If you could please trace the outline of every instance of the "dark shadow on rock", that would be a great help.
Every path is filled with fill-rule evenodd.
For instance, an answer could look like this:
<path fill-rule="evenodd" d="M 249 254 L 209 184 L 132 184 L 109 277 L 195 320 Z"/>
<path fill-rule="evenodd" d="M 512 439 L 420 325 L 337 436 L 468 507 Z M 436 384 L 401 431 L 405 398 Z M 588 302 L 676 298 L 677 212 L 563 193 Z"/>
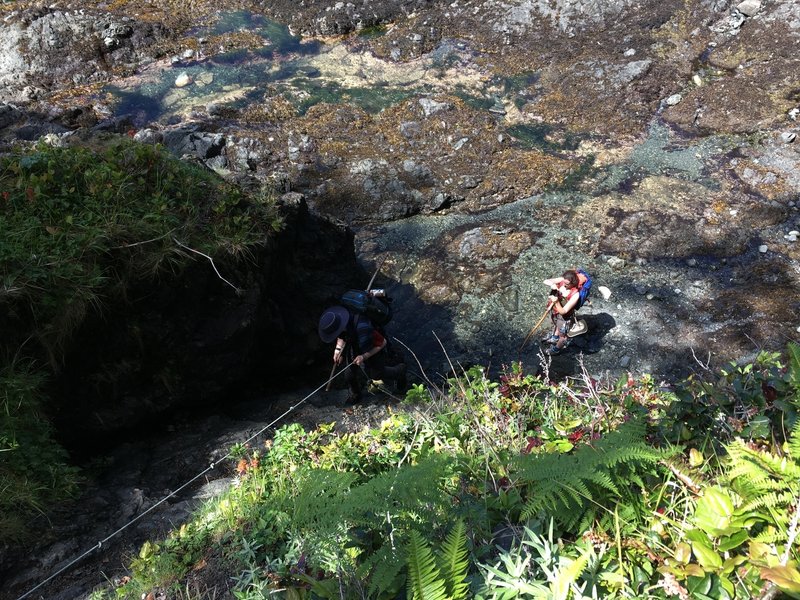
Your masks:
<path fill-rule="evenodd" d="M 51 416 L 61 442 L 77 456 L 89 456 L 131 434 L 169 422 L 169 412 L 189 406 L 199 413 L 218 410 L 244 388 L 259 385 L 262 390 L 278 390 L 292 384 L 292 376 L 310 381 L 309 363 L 321 347 L 317 334 L 317 319 L 330 292 L 354 283 L 357 265 L 353 251 L 352 233 L 310 213 L 301 199 L 284 210 L 285 227 L 244 261 L 216 255 L 213 267 L 206 262 L 192 262 L 172 279 L 144 280 L 131 285 L 123 298 L 110 298 L 102 314 L 90 313 L 66 348 L 63 369 L 51 380 Z M 216 275 L 215 268 L 242 289 L 239 294 Z"/>
<path fill-rule="evenodd" d="M 408 365 L 409 383 L 424 383 L 427 378 L 436 385 L 441 384 L 442 376 L 448 376 L 448 358 L 438 340 L 450 350 L 455 351 L 452 310 L 447 307 L 425 303 L 418 296 L 414 287 L 385 276 L 378 271 L 371 289 L 383 289 L 390 300 L 392 311 L 392 319 L 384 328 L 392 354 L 399 356 Z M 331 364 L 332 344 L 324 345 L 320 342 L 323 347 L 319 360 L 323 366 L 317 375 L 328 377 Z M 325 305 L 332 306 L 338 304 L 342 294 L 330 295 Z M 341 376 L 331 384 L 334 389 L 345 388 L 344 377 Z M 365 287 L 374 272 L 365 269 L 363 274 Z M 349 288 L 343 282 L 340 293 L 359 288 Z M 389 365 L 394 361 L 390 358 Z"/>
<path fill-rule="evenodd" d="M 581 314 L 580 318 L 586 321 L 588 329 L 586 333 L 570 339 L 569 345 L 559 354 L 551 357 L 552 361 L 548 369 L 549 378 L 559 379 L 576 375 L 580 372 L 580 357 L 591 355 L 601 352 L 604 347 L 604 339 L 609 332 L 617 326 L 616 320 L 609 313 L 603 313 Z M 551 329 L 548 321 L 530 340 L 521 354 L 520 359 L 525 364 L 529 366 L 536 365 L 536 371 L 540 376 L 545 370 L 542 364 L 545 350 L 549 345 L 540 342 Z"/>
<path fill-rule="evenodd" d="M 572 338 L 568 350 L 580 352 L 587 354 L 593 354 L 599 352 L 603 346 L 603 339 L 617 324 L 613 316 L 607 313 L 590 314 L 579 317 L 587 322 L 587 331 L 585 334 Z"/>

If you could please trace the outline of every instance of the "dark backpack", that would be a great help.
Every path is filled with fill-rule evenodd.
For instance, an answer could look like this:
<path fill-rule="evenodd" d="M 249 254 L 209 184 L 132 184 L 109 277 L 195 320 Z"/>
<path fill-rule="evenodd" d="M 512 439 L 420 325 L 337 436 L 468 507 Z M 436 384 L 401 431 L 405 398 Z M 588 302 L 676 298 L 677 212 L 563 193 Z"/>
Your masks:
<path fill-rule="evenodd" d="M 593 283 L 591 276 L 582 268 L 577 268 L 576 273 L 578 274 L 579 286 L 578 284 L 579 299 L 575 308 L 576 310 L 582 307 L 587 300 Z"/>
<path fill-rule="evenodd" d="M 376 326 L 382 327 L 389 323 L 392 317 L 391 300 L 385 297 L 377 297 L 366 291 L 362 290 L 349 290 L 341 297 L 340 304 L 357 314 L 361 314 L 367 316 L 372 322 Z"/>

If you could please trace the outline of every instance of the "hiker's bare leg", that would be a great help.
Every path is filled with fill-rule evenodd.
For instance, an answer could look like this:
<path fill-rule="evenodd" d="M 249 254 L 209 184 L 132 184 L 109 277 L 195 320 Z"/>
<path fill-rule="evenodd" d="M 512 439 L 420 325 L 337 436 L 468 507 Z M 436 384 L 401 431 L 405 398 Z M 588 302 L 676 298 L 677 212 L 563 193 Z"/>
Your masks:
<path fill-rule="evenodd" d="M 555 345 L 558 350 L 563 349 L 566 345 L 568 341 L 567 333 L 570 326 L 569 322 L 565 321 L 563 317 L 559 315 L 557 319 L 556 326 L 554 334 L 558 337 L 558 339 Z"/>

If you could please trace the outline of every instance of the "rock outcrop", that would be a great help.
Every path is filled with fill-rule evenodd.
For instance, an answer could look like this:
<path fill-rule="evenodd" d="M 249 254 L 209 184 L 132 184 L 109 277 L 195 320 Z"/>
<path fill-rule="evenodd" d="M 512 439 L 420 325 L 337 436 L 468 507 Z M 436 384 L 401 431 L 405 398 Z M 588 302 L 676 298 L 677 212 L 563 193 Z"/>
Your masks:
<path fill-rule="evenodd" d="M 267 390 L 285 387 L 292 377 L 307 376 L 311 358 L 325 356 L 316 331 L 317 320 L 323 309 L 349 285 L 363 285 L 353 251 L 352 232 L 309 213 L 301 195 L 289 193 L 281 199 L 286 226 L 248 260 L 236 261 L 217 259 L 214 265 L 200 259 L 169 280 L 145 282 L 126 292 L 125 299 L 109 303 L 100 314 L 89 314 L 65 351 L 65 361 L 51 388 L 54 422 L 66 446 L 86 453 L 122 430 L 135 428 L 163 414 L 186 405 L 211 409 L 248 386 Z M 216 274 L 214 267 L 242 291 L 238 294 Z"/>

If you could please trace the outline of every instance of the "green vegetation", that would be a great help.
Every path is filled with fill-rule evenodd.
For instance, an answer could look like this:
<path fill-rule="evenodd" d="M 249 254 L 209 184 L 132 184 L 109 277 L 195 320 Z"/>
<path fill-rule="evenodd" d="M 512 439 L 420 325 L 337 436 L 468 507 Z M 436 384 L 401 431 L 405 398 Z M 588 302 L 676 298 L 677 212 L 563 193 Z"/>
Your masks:
<path fill-rule="evenodd" d="M 25 518 L 33 511 L 44 511 L 48 505 L 74 492 L 77 484 L 77 474 L 74 468 L 68 466 L 66 454 L 63 449 L 52 441 L 49 424 L 41 413 L 43 373 L 34 371 L 30 365 L 7 366 L 0 371 L 0 515 L 0 540 L 18 539 L 26 530 Z"/>
<path fill-rule="evenodd" d="M 268 598 L 542 598 L 691 598 L 800 597 L 798 534 L 800 486 L 800 346 L 790 344 L 785 362 L 778 354 L 762 353 L 754 363 L 724 370 L 718 378 L 691 379 L 675 391 L 659 388 L 649 376 L 603 384 L 586 375 L 559 384 L 527 374 L 516 364 L 497 381 L 489 381 L 480 368 L 472 368 L 439 389 L 415 385 L 407 395 L 405 407 L 377 427 L 354 434 L 337 434 L 332 423 L 307 432 L 297 424 L 283 426 L 262 448 L 237 448 L 237 482 L 226 494 L 207 503 L 192 519 L 162 541 L 146 543 L 131 567 L 131 580 L 104 597 L 136 598 L 165 589 L 182 598 L 190 579 L 216 589 L 222 572 L 234 580 L 233 597 L 244 600 Z"/>
<path fill-rule="evenodd" d="M 99 311 L 110 298 L 123 298 L 129 285 L 178 272 L 197 251 L 213 257 L 240 257 L 280 226 L 270 194 L 249 197 L 208 171 L 175 159 L 162 149 L 115 137 L 89 146 L 58 148 L 42 144 L 0 157 L 0 322 L 3 332 L 2 353 L 0 435 L 0 536 L 20 537 L 19 521 L 32 510 L 42 510 L 49 502 L 75 489 L 74 471 L 64 466 L 65 455 L 52 439 L 42 411 L 46 411 L 45 381 L 61 364 L 65 345 L 91 311 Z"/>
<path fill-rule="evenodd" d="M 364 27 L 357 32 L 358 37 L 372 39 L 381 37 L 387 33 L 388 29 L 386 25 L 380 24 Z"/>

